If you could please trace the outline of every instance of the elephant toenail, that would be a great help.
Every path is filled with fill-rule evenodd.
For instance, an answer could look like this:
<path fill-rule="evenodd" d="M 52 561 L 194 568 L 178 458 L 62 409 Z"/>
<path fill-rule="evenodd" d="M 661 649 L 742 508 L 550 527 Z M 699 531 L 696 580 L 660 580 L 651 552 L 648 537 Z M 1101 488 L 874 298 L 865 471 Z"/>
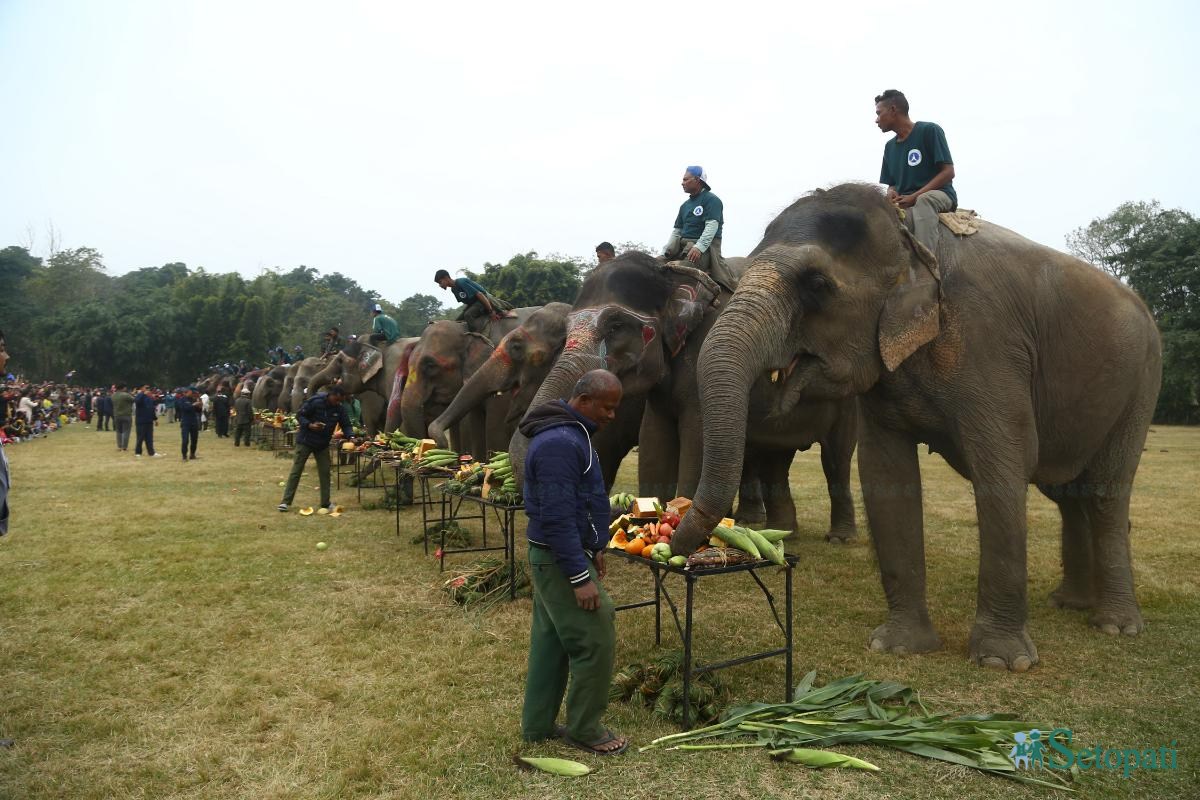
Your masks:
<path fill-rule="evenodd" d="M 988 668 L 1002 670 L 1007 670 L 1008 666 L 1004 660 L 998 657 L 991 656 L 981 658 L 980 665 Z"/>
<path fill-rule="evenodd" d="M 1135 624 L 1131 624 L 1126 626 L 1122 629 L 1122 633 L 1129 636 L 1135 636 L 1140 632 L 1138 626 Z"/>
<path fill-rule="evenodd" d="M 1028 671 L 1032 665 L 1031 659 L 1025 656 L 1019 656 L 1012 662 L 1011 670 L 1015 672 L 1022 673 Z"/>
<path fill-rule="evenodd" d="M 1119 634 L 1120 630 L 1115 624 L 1108 623 L 1099 626 L 1100 631 L 1111 636 L 1115 636 Z"/>
<path fill-rule="evenodd" d="M 886 648 L 881 640 L 877 638 L 871 640 L 870 645 L 871 651 L 876 652 L 884 652 Z"/>

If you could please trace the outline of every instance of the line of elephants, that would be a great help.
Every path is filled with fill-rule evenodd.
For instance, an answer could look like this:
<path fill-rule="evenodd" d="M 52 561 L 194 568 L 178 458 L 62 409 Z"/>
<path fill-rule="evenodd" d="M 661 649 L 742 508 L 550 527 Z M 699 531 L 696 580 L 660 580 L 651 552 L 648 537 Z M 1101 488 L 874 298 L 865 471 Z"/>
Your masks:
<path fill-rule="evenodd" d="M 583 372 L 604 367 L 619 376 L 626 392 L 616 420 L 594 439 L 610 488 L 623 457 L 637 445 L 639 494 L 695 500 L 672 542 L 680 553 L 694 550 L 738 500 L 738 520 L 794 530 L 797 526 L 788 475 L 795 453 L 819 443 L 831 506 L 827 539 L 847 541 L 857 533 L 849 466 L 857 443 L 860 486 L 887 604 L 887 619 L 868 636 L 871 650 L 923 653 L 942 646 L 927 609 L 919 443 L 942 455 L 973 486 L 980 540 L 977 610 L 968 648 L 973 663 L 1024 672 L 1039 661 L 1027 628 L 1026 505 L 1029 483 L 1056 502 L 1062 515 L 1062 581 L 1051 600 L 1060 607 L 1090 610 L 1090 623 L 1105 633 L 1135 635 L 1145 627 L 1134 593 L 1130 548 L 1129 497 L 1161 381 L 1161 343 L 1151 314 L 1133 291 L 1096 268 L 985 221 L 971 237 L 943 234 L 935 255 L 919 243 L 876 187 L 848 184 L 806 194 L 778 215 L 747 259 L 729 259 L 739 285 L 726 287 L 682 262 L 665 264 L 643 253 L 629 252 L 587 273 L 576 301 L 525 309 L 481 335 L 450 321 L 431 322 L 421 337 L 391 344 L 377 373 L 363 379 L 355 342 L 327 363 L 314 359 L 265 373 L 254 386 L 254 407 L 295 404 L 308 392 L 339 379 L 362 399 L 367 426 L 447 440 L 464 452 L 509 449 L 519 476 L 528 442 L 515 428 L 529 407 L 567 396 Z"/>

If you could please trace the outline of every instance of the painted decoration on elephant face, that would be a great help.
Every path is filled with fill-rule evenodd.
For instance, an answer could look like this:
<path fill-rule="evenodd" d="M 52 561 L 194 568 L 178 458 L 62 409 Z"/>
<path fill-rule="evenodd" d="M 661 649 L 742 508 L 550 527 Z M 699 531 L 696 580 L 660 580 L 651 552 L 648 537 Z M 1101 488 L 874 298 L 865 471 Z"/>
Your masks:
<path fill-rule="evenodd" d="M 643 324 L 642 338 L 645 346 L 655 337 L 654 319 L 620 305 L 608 305 L 603 307 L 583 309 L 568 315 L 568 331 L 564 347 L 564 351 L 572 351 L 591 346 L 596 343 L 599 331 L 599 317 L 606 311 L 614 309 L 633 317 Z M 601 338 L 600 347 L 606 347 Z M 602 357 L 606 354 L 602 352 Z"/>

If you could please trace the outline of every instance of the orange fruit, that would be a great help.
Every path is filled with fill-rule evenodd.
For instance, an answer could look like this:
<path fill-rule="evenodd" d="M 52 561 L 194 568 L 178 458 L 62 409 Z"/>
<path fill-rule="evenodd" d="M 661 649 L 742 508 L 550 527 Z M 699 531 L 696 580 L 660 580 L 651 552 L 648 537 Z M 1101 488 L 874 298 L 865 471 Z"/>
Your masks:
<path fill-rule="evenodd" d="M 640 555 L 644 547 L 644 541 L 638 537 L 630 540 L 625 547 L 625 552 L 634 555 Z"/>

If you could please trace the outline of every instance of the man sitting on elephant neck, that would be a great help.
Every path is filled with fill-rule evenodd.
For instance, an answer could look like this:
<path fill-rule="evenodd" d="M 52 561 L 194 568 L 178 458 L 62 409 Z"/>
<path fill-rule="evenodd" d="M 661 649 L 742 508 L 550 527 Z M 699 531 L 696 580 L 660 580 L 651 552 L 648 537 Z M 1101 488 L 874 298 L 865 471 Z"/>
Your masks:
<path fill-rule="evenodd" d="M 341 338 L 338 326 L 334 326 L 325 334 L 321 353 L 322 357 L 326 357 L 337 354 L 343 349 L 344 343 Z"/>
<path fill-rule="evenodd" d="M 371 308 L 373 317 L 372 332 L 369 338 L 370 343 L 375 344 L 385 343 L 390 344 L 400 338 L 400 332 L 395 320 L 383 312 L 382 307 L 378 304 L 374 304 Z"/>
<path fill-rule="evenodd" d="M 952 184 L 955 173 L 952 159 L 944 132 L 936 123 L 911 120 L 908 114 L 909 104 L 903 93 L 892 88 L 875 97 L 876 123 L 881 131 L 896 133 L 885 145 L 880 182 L 886 185 L 888 199 L 901 209 L 911 209 L 914 237 L 936 256 L 938 213 L 953 211 L 957 206 L 957 196 Z"/>
<path fill-rule="evenodd" d="M 707 273 L 731 290 L 736 286 L 721 253 L 721 245 L 723 229 L 723 202 L 711 191 L 706 171 L 700 166 L 687 166 L 681 182 L 681 187 L 689 196 L 680 207 L 668 242 L 663 255 L 668 261 L 685 259 L 692 265 Z"/>
<path fill-rule="evenodd" d="M 502 319 L 513 306 L 495 297 L 477 283 L 468 278 L 453 279 L 447 270 L 442 269 L 435 272 L 435 283 L 443 289 L 450 289 L 455 297 L 464 307 L 456 319 L 465 322 L 469 330 L 482 333 L 487 327 L 489 320 L 494 321 Z"/>

